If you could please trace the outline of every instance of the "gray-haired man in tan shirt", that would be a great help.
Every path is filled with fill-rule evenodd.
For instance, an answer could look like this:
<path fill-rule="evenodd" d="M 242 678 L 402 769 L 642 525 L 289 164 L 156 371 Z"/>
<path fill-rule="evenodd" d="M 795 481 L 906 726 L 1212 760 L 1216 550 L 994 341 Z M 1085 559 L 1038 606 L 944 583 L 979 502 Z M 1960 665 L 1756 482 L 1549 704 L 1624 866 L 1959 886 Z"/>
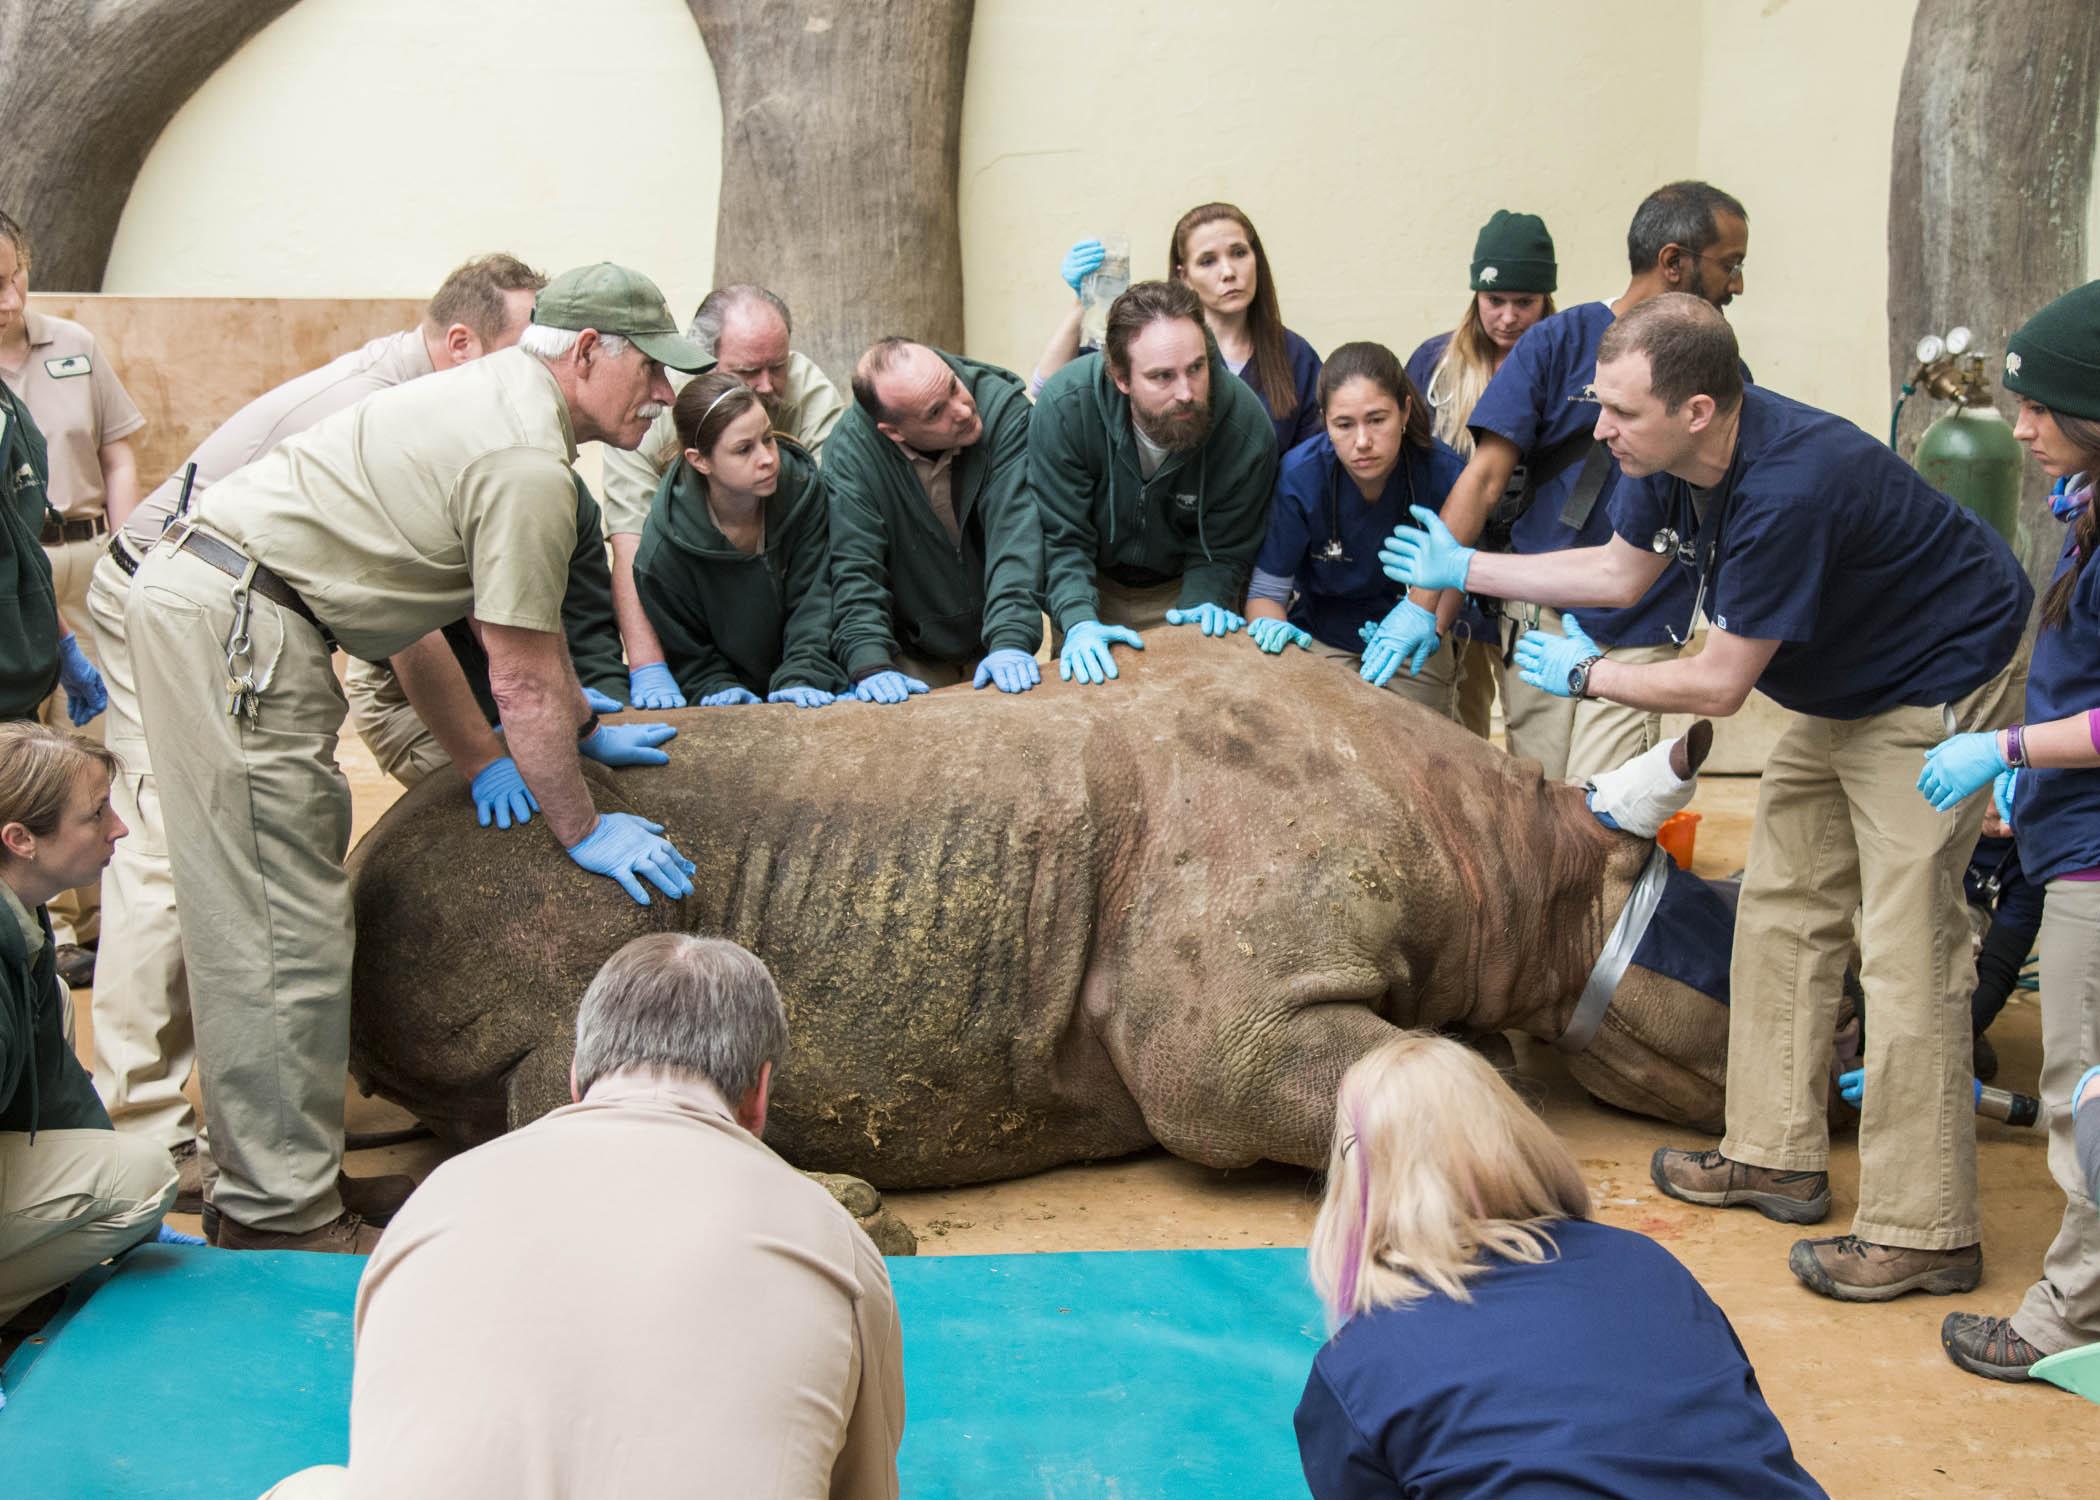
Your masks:
<path fill-rule="evenodd" d="M 731 942 L 662 932 L 630 941 L 597 974 L 579 1007 L 571 1105 L 438 1167 L 402 1211 L 366 1269 L 357 1293 L 349 1466 L 303 1470 L 272 1490 L 270 1500 L 416 1495 L 476 1500 L 559 1493 L 571 1500 L 708 1494 L 748 1500 L 893 1500 L 905 1412 L 900 1327 L 883 1259 L 841 1205 L 761 1144 L 770 1084 L 787 1042 L 786 1015 L 771 977 L 758 958 Z M 561 1211 L 544 1209 L 551 1183 L 561 1184 Z"/>

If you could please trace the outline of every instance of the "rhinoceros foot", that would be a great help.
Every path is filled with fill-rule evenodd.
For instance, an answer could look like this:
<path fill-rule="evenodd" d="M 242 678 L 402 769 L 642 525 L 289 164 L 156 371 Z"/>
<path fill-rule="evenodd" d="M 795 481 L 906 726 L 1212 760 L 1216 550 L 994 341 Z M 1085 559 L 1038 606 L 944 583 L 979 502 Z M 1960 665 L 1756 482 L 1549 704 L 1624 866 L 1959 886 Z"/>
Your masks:
<path fill-rule="evenodd" d="M 852 1216 L 884 1256 L 916 1255 L 917 1237 L 903 1221 L 885 1207 L 880 1192 L 864 1179 L 844 1174 L 807 1171 L 806 1176 L 825 1188 Z"/>

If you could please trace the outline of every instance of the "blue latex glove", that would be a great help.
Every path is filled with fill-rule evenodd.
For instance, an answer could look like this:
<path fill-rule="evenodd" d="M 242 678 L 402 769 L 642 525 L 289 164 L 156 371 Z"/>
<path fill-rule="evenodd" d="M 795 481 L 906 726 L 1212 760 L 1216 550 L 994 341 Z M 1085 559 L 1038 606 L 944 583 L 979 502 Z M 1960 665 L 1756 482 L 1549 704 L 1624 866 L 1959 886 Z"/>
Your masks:
<path fill-rule="evenodd" d="M 1993 782 L 1993 799 L 1999 818 L 2010 827 L 2012 821 L 2012 811 L 2015 798 L 2019 769 L 2015 768 L 2001 773 Z"/>
<path fill-rule="evenodd" d="M 1388 578 L 1405 586 L 1426 589 L 1463 589 L 1475 549 L 1459 544 L 1437 514 L 1418 505 L 1410 507 L 1410 514 L 1421 528 L 1398 526 L 1379 551 L 1379 563 Z"/>
<path fill-rule="evenodd" d="M 601 814 L 590 834 L 566 851 L 585 870 L 615 879 L 636 903 L 646 906 L 652 902 L 636 875 L 644 876 L 665 895 L 679 899 L 691 893 L 695 864 L 682 856 L 662 834 L 664 826 L 636 815 L 618 812 Z"/>
<path fill-rule="evenodd" d="M 1998 747 L 1996 730 L 1957 734 L 1926 750 L 1924 767 L 1916 786 L 1935 810 L 1945 811 L 1955 807 L 2010 768 Z"/>
<path fill-rule="evenodd" d="M 667 764 L 668 753 L 656 748 L 677 735 L 677 729 L 668 723 L 630 723 L 603 724 L 579 744 L 579 754 L 608 767 L 651 766 Z"/>
<path fill-rule="evenodd" d="M 511 757 L 505 756 L 493 760 L 474 776 L 470 783 L 470 793 L 475 805 L 479 826 L 486 828 L 493 822 L 502 830 L 527 823 L 540 807 Z"/>
<path fill-rule="evenodd" d="M 1571 697 L 1567 674 L 1582 661 L 1603 654 L 1572 614 L 1562 616 L 1563 634 L 1558 636 L 1536 629 L 1527 631 L 1516 645 L 1513 662 L 1519 668 L 1521 680 L 1527 684 L 1561 698 Z"/>
<path fill-rule="evenodd" d="M 625 707 L 620 701 L 605 693 L 585 684 L 583 694 L 587 704 L 594 713 L 613 713 L 622 711 Z"/>
<path fill-rule="evenodd" d="M 1407 664 L 1410 676 L 1418 676 L 1421 667 L 1438 648 L 1439 639 L 1435 614 L 1404 598 L 1378 625 L 1367 641 L 1362 654 L 1360 678 L 1374 686 L 1383 687 L 1403 663 Z"/>
<path fill-rule="evenodd" d="M 633 708 L 664 709 L 686 707 L 687 701 L 667 665 L 657 661 L 630 670 L 630 698 Z"/>
<path fill-rule="evenodd" d="M 1104 625 L 1095 620 L 1080 621 L 1067 632 L 1059 658 L 1059 679 L 1099 685 L 1119 675 L 1110 648 L 1112 644 L 1122 644 L 1138 650 L 1144 649 L 1143 641 L 1137 633 L 1125 627 Z"/>
<path fill-rule="evenodd" d="M 813 687 L 797 685 L 774 690 L 767 695 L 766 702 L 774 704 L 786 703 L 803 708 L 825 707 L 834 701 L 835 694 Z"/>
<path fill-rule="evenodd" d="M 1084 278 L 1100 267 L 1105 259 L 1105 248 L 1099 238 L 1087 238 L 1075 242 L 1065 255 L 1060 268 L 1060 275 L 1077 297 L 1080 293 Z"/>
<path fill-rule="evenodd" d="M 157 1232 L 156 1243 L 189 1246 L 203 1246 L 207 1243 L 203 1237 L 184 1233 L 162 1224 Z"/>
<path fill-rule="evenodd" d="M 59 680 L 66 692 L 68 717 L 75 727 L 84 726 L 107 708 L 107 693 L 99 673 L 83 652 L 75 636 L 69 635 L 59 642 Z"/>
<path fill-rule="evenodd" d="M 1165 623 L 1171 626 L 1197 624 L 1205 637 L 1221 637 L 1241 630 L 1246 624 L 1245 617 L 1214 603 L 1204 603 L 1189 609 L 1173 608 L 1164 613 Z"/>
<path fill-rule="evenodd" d="M 735 706 L 757 704 L 762 702 L 757 695 L 740 686 L 734 686 L 714 693 L 703 696 L 699 701 L 699 706 Z"/>
<path fill-rule="evenodd" d="M 2075 1120 L 2080 1102 L 2088 1087 L 2096 1075 L 2100 1075 L 2100 1064 L 2090 1068 L 2081 1076 L 2072 1090 L 2070 1103 L 2073 1117 Z"/>
<path fill-rule="evenodd" d="M 1260 650 L 1268 654 L 1279 654 L 1292 644 L 1309 651 L 1313 642 L 1309 634 L 1287 620 L 1271 617 L 1261 617 L 1247 623 L 1247 633 Z"/>
<path fill-rule="evenodd" d="M 989 683 L 995 684 L 1002 693 L 1016 694 L 1027 691 L 1041 681 L 1040 669 L 1033 655 L 1015 648 L 1002 648 L 986 655 L 978 665 L 973 680 L 973 688 L 981 689 Z"/>
<path fill-rule="evenodd" d="M 925 682 L 908 676 L 897 670 L 891 669 L 876 673 L 855 684 L 853 695 L 861 702 L 888 704 L 903 703 L 910 696 L 928 693 L 929 687 Z"/>

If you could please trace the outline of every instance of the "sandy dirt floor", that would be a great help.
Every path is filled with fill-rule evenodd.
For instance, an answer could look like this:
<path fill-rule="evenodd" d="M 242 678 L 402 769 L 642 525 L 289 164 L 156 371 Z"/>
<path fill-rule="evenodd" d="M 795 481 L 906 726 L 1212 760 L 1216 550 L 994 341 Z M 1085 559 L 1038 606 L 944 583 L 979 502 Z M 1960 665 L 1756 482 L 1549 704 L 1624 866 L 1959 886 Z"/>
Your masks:
<path fill-rule="evenodd" d="M 1937 1343 L 1940 1319 L 1957 1308 L 2009 1314 L 2036 1272 L 2064 1203 L 2047 1172 L 2042 1134 L 1983 1121 L 1979 1130 L 1986 1243 L 1985 1277 L 1978 1291 L 1962 1298 L 1916 1296 L 1881 1306 L 1845 1306 L 1809 1294 L 1786 1269 L 1787 1247 L 1804 1232 L 1744 1210 L 1708 1211 L 1663 1198 L 1649 1181 L 1647 1162 L 1660 1144 L 1707 1145 L 1705 1138 L 1593 1102 L 1568 1076 L 1555 1051 L 1517 1041 L 1521 1083 L 1580 1158 L 1601 1220 L 1649 1234 L 1684 1261 L 1728 1313 L 1802 1462 L 1834 1496 L 2064 1497 L 2090 1491 L 2100 1464 L 2100 1410 L 2050 1386 L 2007 1386 L 1968 1375 L 1949 1363 Z M 916 1230 L 924 1254 L 1304 1245 L 1316 1205 L 1317 1182 L 1305 1171 L 1271 1166 L 1223 1173 L 1155 1154 L 972 1188 L 890 1194 L 889 1205 Z M 1742 864 L 1757 787 L 1755 779 L 1707 777 L 1693 806 L 1701 815 L 1695 869 L 1708 876 L 1732 875 Z M 2041 1065 L 2036 997 L 2021 992 L 1991 1031 L 2001 1057 L 2000 1086 L 2032 1092 Z M 353 737 L 342 750 L 354 792 L 359 836 L 399 794 Z M 1855 1205 L 1857 1149 L 1846 1137 L 1833 1150 L 1833 1214 L 1817 1233 L 1843 1233 Z M 427 1141 L 352 1155 L 351 1172 L 430 1171 L 442 1154 Z M 351 1094 L 350 1129 L 371 1130 L 409 1123 L 393 1106 Z M 196 1219 L 176 1216 L 174 1225 L 197 1233 Z"/>

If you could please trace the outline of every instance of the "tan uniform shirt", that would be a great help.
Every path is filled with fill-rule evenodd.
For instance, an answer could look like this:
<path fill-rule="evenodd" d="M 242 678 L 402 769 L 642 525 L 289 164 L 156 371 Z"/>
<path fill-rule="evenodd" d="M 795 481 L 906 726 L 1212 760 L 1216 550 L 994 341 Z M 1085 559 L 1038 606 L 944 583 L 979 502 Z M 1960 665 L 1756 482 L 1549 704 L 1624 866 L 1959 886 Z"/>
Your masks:
<path fill-rule="evenodd" d="M 631 452 L 608 448 L 604 455 L 602 507 L 606 534 L 640 534 L 661 476 L 681 450 L 670 411 L 657 417 L 639 448 Z M 844 396 L 812 360 L 792 350 L 776 427 L 816 457 L 847 406 Z M 693 376 L 669 371 L 675 389 L 681 390 Z"/>
<path fill-rule="evenodd" d="M 205 490 L 274 448 L 278 443 L 377 392 L 434 372 L 420 327 L 373 340 L 250 401 L 204 440 L 188 459 L 198 466 L 191 495 L 193 508 Z M 124 528 L 125 538 L 139 557 L 151 548 L 174 511 L 182 489 L 181 468 L 140 502 Z"/>
<path fill-rule="evenodd" d="M 931 509 L 947 531 L 953 544 L 960 546 L 961 536 L 959 519 L 954 506 L 952 495 L 953 460 L 959 450 L 951 448 L 931 457 L 907 447 L 902 450 L 927 497 Z"/>
<path fill-rule="evenodd" d="M 356 1497 L 443 1496 L 448 1500 L 583 1500 L 705 1495 L 751 1500 L 897 1496 L 895 1457 L 904 1419 L 900 1329 L 882 1257 L 839 1205 L 736 1124 L 718 1094 L 701 1082 L 632 1070 L 598 1081 L 584 1101 L 441 1165 L 390 1224 L 358 1287 L 349 1488 Z"/>
<path fill-rule="evenodd" d="M 192 518 L 284 577 L 353 656 L 383 661 L 429 632 L 471 614 L 483 622 L 557 634 L 576 535 L 576 498 L 569 466 L 577 453 L 563 396 L 550 370 L 534 356 L 512 349 L 378 393 L 298 434 L 212 488 L 192 510 Z"/>
<path fill-rule="evenodd" d="M 0 370 L 0 376 L 24 400 L 49 446 L 49 500 L 67 519 L 87 519 L 104 514 L 107 501 L 98 449 L 139 432 L 146 423 L 89 330 L 71 320 L 25 312 L 30 348 L 28 360 L 20 371 Z"/>

